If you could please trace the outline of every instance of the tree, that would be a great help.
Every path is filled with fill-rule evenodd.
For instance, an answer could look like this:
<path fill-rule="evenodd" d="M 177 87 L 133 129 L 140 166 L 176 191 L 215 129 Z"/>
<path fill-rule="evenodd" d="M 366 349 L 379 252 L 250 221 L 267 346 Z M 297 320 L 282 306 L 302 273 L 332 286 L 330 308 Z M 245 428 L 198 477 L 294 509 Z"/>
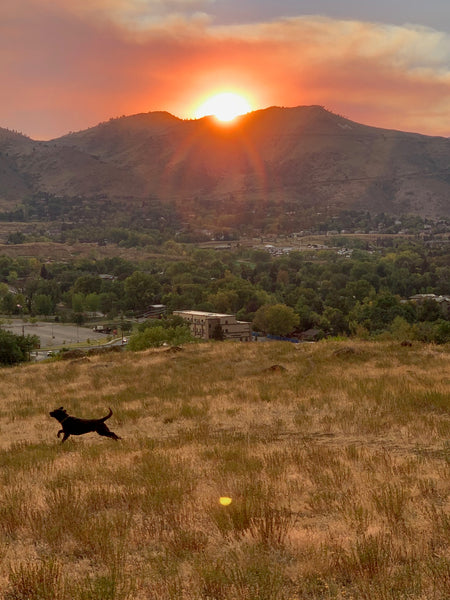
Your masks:
<path fill-rule="evenodd" d="M 16 335 L 8 331 L 0 330 L 0 364 L 13 364 L 29 360 L 29 353 L 39 345 L 39 337 L 32 335 L 22 336 Z"/>
<path fill-rule="evenodd" d="M 363 326 L 370 332 L 382 331 L 388 327 L 398 315 L 410 322 L 414 321 L 414 307 L 408 304 L 402 303 L 399 298 L 388 292 L 384 292 L 371 299 L 366 298 L 362 303 L 357 303 L 351 312 L 350 316 L 350 320 Z"/>
<path fill-rule="evenodd" d="M 52 300 L 49 295 L 43 294 L 37 294 L 33 297 L 32 304 L 32 313 L 36 315 L 49 315 L 53 314 L 54 310 L 54 306 Z"/>
<path fill-rule="evenodd" d="M 433 333 L 434 341 L 439 344 L 444 344 L 450 342 L 450 323 L 448 320 L 440 319 L 433 323 Z"/>
<path fill-rule="evenodd" d="M 40 271 L 40 277 L 44 279 L 48 279 L 52 277 L 50 273 L 48 271 L 45 265 L 46 264 L 42 264 Z"/>
<path fill-rule="evenodd" d="M 71 300 L 72 304 L 72 309 L 75 313 L 79 313 L 83 312 L 84 308 L 84 298 L 83 294 L 78 293 L 74 293 Z"/>
<path fill-rule="evenodd" d="M 322 319 L 327 322 L 327 327 L 323 328 L 327 329 L 332 335 L 345 334 L 349 333 L 349 327 L 348 320 L 342 311 L 336 308 L 326 307 L 322 315 Z"/>
<path fill-rule="evenodd" d="M 300 329 L 305 330 L 317 326 L 320 320 L 320 315 L 316 312 L 312 310 L 302 298 L 300 298 L 295 307 L 295 310 L 299 317 L 299 325 Z"/>
<path fill-rule="evenodd" d="M 16 299 L 15 295 L 10 292 L 8 292 L 3 296 L 1 306 L 3 312 L 7 314 L 11 314 L 15 312 L 17 301 L 16 303 Z"/>
<path fill-rule="evenodd" d="M 390 326 L 390 330 L 395 340 L 403 341 L 410 340 L 414 338 L 414 326 L 409 323 L 404 318 L 400 316 L 396 316 L 393 320 Z"/>
<path fill-rule="evenodd" d="M 154 276 L 140 271 L 136 271 L 129 277 L 124 280 L 125 298 L 126 307 L 135 311 L 142 311 L 149 305 L 155 302 L 155 296 L 160 292 L 160 284 Z"/>
<path fill-rule="evenodd" d="M 299 317 L 292 308 L 282 304 L 276 304 L 274 305 L 266 305 L 261 307 L 256 311 L 253 323 L 254 329 L 271 334 L 284 336 L 292 332 L 299 323 Z"/>
<path fill-rule="evenodd" d="M 85 275 L 80 277 L 75 281 L 74 288 L 74 292 L 83 294 L 85 295 L 93 293 L 99 293 L 101 289 L 102 284 L 102 280 L 98 276 L 92 275 Z"/>
<path fill-rule="evenodd" d="M 26 238 L 23 232 L 17 231 L 18 232 L 10 233 L 8 236 L 7 240 L 7 244 L 13 244 L 15 245 L 24 243 Z"/>
<path fill-rule="evenodd" d="M 14 364 L 24 360 L 24 356 L 15 338 L 17 337 L 10 333 L 4 331 L 0 331 L 0 364 Z"/>
<path fill-rule="evenodd" d="M 214 294 L 209 296 L 207 300 L 214 305 L 214 309 L 219 312 L 224 313 L 235 313 L 239 307 L 238 304 L 239 299 L 236 290 L 227 290 L 223 289 Z"/>
<path fill-rule="evenodd" d="M 435 321 L 443 317 L 442 312 L 440 306 L 438 302 L 431 298 L 426 298 L 422 303 L 418 305 L 417 310 L 417 316 L 419 321 Z"/>
<path fill-rule="evenodd" d="M 85 317 L 83 313 L 81 312 L 74 312 L 73 317 L 73 322 L 77 324 L 78 325 L 83 325 Z"/>
<path fill-rule="evenodd" d="M 100 296 L 96 293 L 91 293 L 86 295 L 85 300 L 85 307 L 88 312 L 92 312 L 94 313 L 98 311 L 100 307 Z"/>

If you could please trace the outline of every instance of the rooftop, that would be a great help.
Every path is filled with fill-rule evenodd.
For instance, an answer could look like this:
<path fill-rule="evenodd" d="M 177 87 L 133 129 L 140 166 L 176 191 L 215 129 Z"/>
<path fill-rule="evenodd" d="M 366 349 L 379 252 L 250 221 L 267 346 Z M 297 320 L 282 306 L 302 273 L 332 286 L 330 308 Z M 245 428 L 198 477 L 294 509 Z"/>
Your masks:
<path fill-rule="evenodd" d="M 232 317 L 235 315 L 220 313 L 215 313 L 206 311 L 186 310 L 177 310 L 173 312 L 176 313 L 181 313 L 188 314 L 193 316 L 214 317 Z"/>

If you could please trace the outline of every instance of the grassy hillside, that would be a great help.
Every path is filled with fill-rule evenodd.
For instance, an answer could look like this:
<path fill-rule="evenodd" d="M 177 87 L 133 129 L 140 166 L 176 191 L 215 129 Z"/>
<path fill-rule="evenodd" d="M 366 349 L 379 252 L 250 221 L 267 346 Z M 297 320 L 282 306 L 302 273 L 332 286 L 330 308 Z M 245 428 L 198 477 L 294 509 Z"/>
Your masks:
<path fill-rule="evenodd" d="M 449 502 L 450 358 L 448 347 L 331 341 L 312 345 L 219 343 L 107 355 L 4 369 L 0 382 L 0 595 L 7 600 L 231 600 L 362 600 L 445 600 L 450 586 L 449 542 L 450 538 Z M 124 440 L 117 442 L 91 434 L 60 444 L 55 435 L 60 427 L 47 413 L 60 405 L 79 417 L 103 416 L 110 405 L 115 413 L 107 424 Z M 226 507 L 218 501 L 221 497 L 232 498 Z"/>

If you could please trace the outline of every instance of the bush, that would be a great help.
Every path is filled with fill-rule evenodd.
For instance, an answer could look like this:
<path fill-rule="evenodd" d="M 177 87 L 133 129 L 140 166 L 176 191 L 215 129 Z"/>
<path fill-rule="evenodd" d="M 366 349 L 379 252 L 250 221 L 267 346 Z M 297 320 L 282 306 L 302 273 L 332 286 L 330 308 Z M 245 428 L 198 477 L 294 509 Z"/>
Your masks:
<path fill-rule="evenodd" d="M 430 342 L 440 344 L 450 343 L 450 321 L 440 319 L 434 322 L 425 322 L 414 324 L 415 339 L 425 342 Z"/>
<path fill-rule="evenodd" d="M 29 353 L 40 344 L 37 336 L 30 335 L 24 336 L 19 336 L 7 331 L 0 330 L 0 364 L 14 364 L 29 360 Z"/>
<path fill-rule="evenodd" d="M 128 345 L 128 349 L 135 351 L 139 351 L 152 347 L 159 347 L 165 344 L 173 345 L 177 345 L 193 341 L 194 339 L 191 334 L 188 325 L 180 325 L 173 327 L 164 327 L 160 325 L 149 327 L 131 336 Z"/>

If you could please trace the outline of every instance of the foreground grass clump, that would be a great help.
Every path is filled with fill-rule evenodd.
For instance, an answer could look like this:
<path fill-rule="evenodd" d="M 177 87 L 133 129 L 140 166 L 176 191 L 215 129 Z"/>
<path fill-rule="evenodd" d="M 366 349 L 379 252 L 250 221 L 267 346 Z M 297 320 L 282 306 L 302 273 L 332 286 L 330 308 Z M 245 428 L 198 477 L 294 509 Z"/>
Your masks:
<path fill-rule="evenodd" d="M 314 345 L 218 343 L 108 355 L 3 369 L 0 386 L 0 596 L 8 600 L 350 600 L 446 600 L 450 587 L 449 450 L 450 416 L 450 355 L 446 347 L 422 346 L 404 347 L 394 343 L 322 342 Z M 92 433 L 60 444 L 55 435 L 60 426 L 47 413 L 61 404 L 72 414 L 84 417 L 104 416 L 109 405 L 114 411 L 109 425 L 124 439 L 116 443 Z M 232 499 L 223 506 L 219 500 L 224 497 Z"/>

